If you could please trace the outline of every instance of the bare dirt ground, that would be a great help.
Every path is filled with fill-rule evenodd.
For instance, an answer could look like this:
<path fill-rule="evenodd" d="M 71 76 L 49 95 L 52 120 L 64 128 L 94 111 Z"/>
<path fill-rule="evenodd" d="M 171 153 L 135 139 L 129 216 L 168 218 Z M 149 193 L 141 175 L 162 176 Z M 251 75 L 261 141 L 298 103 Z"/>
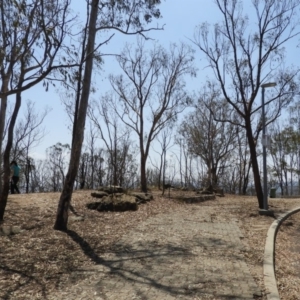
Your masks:
<path fill-rule="evenodd" d="M 160 192 L 153 192 L 154 200 L 146 204 L 140 205 L 138 211 L 101 213 L 87 209 L 86 204 L 95 200 L 90 195 L 91 191 L 78 191 L 73 194 L 72 203 L 72 209 L 69 216 L 69 232 L 61 232 L 53 230 L 54 221 L 59 197 L 59 193 L 53 193 L 10 195 L 5 216 L 5 220 L 2 226 L 10 229 L 14 232 L 22 231 L 11 235 L 0 235 L 0 299 L 47 299 L 52 292 L 61 286 L 75 286 L 80 279 L 77 271 L 92 268 L 95 263 L 91 257 L 93 253 L 99 256 L 112 250 L 114 245 L 124 233 L 133 228 L 150 216 L 160 213 L 171 213 L 175 211 L 180 211 L 183 205 L 198 205 L 215 207 L 214 212 L 211 216 L 212 220 L 221 221 L 236 219 L 245 237 L 243 241 L 245 248 L 244 257 L 255 280 L 263 292 L 262 299 L 266 299 L 263 281 L 263 260 L 265 240 L 268 229 L 274 219 L 269 217 L 258 215 L 258 206 L 256 197 L 237 196 L 227 195 L 223 198 L 207 201 L 197 204 L 185 204 L 173 198 L 181 193 L 172 191 L 169 198 L 168 192 L 163 198 Z M 282 300 L 299 299 L 300 274 L 300 214 L 298 213 L 286 221 L 279 232 L 276 244 L 276 272 L 280 294 Z M 270 199 L 269 204 L 277 216 L 286 211 L 300 206 L 300 199 Z M 91 294 L 89 299 L 94 299 Z"/>

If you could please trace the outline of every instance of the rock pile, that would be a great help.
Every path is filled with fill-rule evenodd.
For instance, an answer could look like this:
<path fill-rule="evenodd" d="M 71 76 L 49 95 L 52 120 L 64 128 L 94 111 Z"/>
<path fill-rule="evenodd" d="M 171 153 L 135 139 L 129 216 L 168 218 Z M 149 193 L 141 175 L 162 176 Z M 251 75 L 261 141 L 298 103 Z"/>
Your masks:
<path fill-rule="evenodd" d="M 101 187 L 96 191 L 91 193 L 92 197 L 99 199 L 99 201 L 93 202 L 87 204 L 87 208 L 94 210 L 101 211 L 117 211 L 121 212 L 130 210 L 135 212 L 138 208 L 138 205 L 153 200 L 153 196 L 148 193 L 127 193 L 122 187 L 116 186 L 110 186 L 106 187 Z"/>

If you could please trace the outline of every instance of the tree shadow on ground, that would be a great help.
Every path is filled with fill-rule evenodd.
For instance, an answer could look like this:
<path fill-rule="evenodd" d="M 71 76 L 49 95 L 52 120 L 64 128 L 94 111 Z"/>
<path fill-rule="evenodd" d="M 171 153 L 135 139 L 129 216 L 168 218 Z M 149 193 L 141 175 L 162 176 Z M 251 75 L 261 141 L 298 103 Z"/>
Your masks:
<path fill-rule="evenodd" d="M 217 276 L 215 282 L 208 277 L 213 277 L 216 270 L 220 273 L 221 269 L 203 271 L 201 266 L 195 267 L 194 271 L 186 269 L 186 274 L 176 273 L 176 265 L 170 267 L 170 263 L 174 262 L 178 262 L 190 259 L 199 254 L 195 254 L 187 247 L 165 243 L 161 245 L 155 242 L 143 242 L 134 245 L 117 243 L 111 252 L 112 256 L 108 259 L 101 258 L 86 241 L 74 231 L 68 229 L 67 233 L 70 238 L 80 246 L 85 255 L 97 265 L 101 265 L 107 268 L 106 274 L 95 282 L 95 288 L 105 299 L 105 287 L 110 286 L 113 288 L 113 279 L 117 282 L 123 280 L 130 283 L 131 287 L 135 287 L 135 293 L 142 299 L 152 299 L 147 292 L 150 289 L 158 290 L 164 295 L 171 295 L 175 297 L 182 296 L 194 298 L 204 296 L 217 297 L 224 300 L 235 299 L 238 295 L 234 293 L 230 289 L 225 292 L 218 292 L 218 286 L 228 284 L 227 278 L 222 276 Z M 223 259 L 230 259 L 238 262 L 242 260 L 240 253 L 235 253 L 223 251 Z M 208 241 L 202 238 L 203 242 L 197 241 L 194 243 L 199 247 L 206 247 Z M 224 245 L 220 239 L 214 239 L 213 243 L 217 246 Z M 186 280 L 187 276 L 191 276 L 192 280 Z M 169 278 L 169 282 L 166 283 L 165 277 Z M 138 285 L 144 288 L 137 288 Z"/>
<path fill-rule="evenodd" d="M 1 299 L 5 300 L 12 299 L 12 294 L 17 291 L 21 289 L 32 282 L 35 282 L 40 288 L 40 292 L 42 296 L 46 299 L 46 287 L 42 280 L 35 278 L 37 277 L 27 274 L 31 272 L 23 272 L 19 270 L 10 268 L 7 266 L 0 264 L 0 270 L 4 272 L 9 273 L 14 276 L 21 276 L 23 279 L 22 283 L 19 281 L 15 281 L 12 285 L 12 281 L 10 285 L 6 285 L 6 288 L 4 292 L 1 296 Z"/>

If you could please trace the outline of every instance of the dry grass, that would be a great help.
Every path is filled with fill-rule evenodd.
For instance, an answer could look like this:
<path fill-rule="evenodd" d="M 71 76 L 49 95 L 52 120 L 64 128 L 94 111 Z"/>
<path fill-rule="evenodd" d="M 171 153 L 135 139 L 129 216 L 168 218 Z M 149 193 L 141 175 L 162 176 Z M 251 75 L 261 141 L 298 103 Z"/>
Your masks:
<path fill-rule="evenodd" d="M 73 193 L 69 224 L 69 229 L 68 233 L 54 231 L 53 227 L 59 194 L 54 193 L 19 195 L 10 195 L 5 216 L 4 226 L 20 226 L 23 230 L 18 234 L 7 236 L 0 236 L 0 299 L 50 299 L 50 295 L 60 286 L 71 287 L 93 275 L 83 270 L 91 270 L 101 259 L 106 252 L 113 251 L 114 244 L 124 233 L 138 225 L 138 223 L 155 214 L 162 213 L 169 213 L 180 210 L 183 204 L 171 199 L 179 193 L 171 192 L 170 199 L 168 193 L 162 198 L 159 192 L 153 192 L 155 199 L 151 202 L 140 206 L 138 211 L 119 213 L 101 213 L 87 209 L 85 205 L 93 200 L 88 190 Z M 274 219 L 258 215 L 256 198 L 225 195 L 227 197 L 192 205 L 214 206 L 214 213 L 211 217 L 214 222 L 237 220 L 240 227 L 245 237 L 243 241 L 245 245 L 244 255 L 253 276 L 260 287 L 264 291 L 262 262 L 267 231 Z M 282 299 L 299 299 L 299 281 L 299 243 L 300 227 L 299 214 L 291 218 L 289 226 L 284 225 L 278 235 L 277 256 L 276 260 L 278 281 Z M 270 199 L 270 205 L 277 215 L 294 207 L 300 206 L 300 199 Z M 79 222 L 76 218 L 79 214 L 85 220 Z"/>

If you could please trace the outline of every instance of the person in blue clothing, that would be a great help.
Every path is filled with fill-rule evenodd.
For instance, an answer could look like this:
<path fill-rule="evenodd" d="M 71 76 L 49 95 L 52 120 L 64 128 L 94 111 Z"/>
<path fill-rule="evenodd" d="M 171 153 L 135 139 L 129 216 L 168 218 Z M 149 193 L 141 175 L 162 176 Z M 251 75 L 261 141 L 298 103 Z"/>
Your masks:
<path fill-rule="evenodd" d="M 20 168 L 15 160 L 13 161 L 12 161 L 10 165 L 11 167 L 12 174 L 11 181 L 11 194 L 15 194 L 15 190 L 19 195 L 20 193 L 20 192 L 18 188 L 17 184 L 19 180 L 19 174 Z"/>

